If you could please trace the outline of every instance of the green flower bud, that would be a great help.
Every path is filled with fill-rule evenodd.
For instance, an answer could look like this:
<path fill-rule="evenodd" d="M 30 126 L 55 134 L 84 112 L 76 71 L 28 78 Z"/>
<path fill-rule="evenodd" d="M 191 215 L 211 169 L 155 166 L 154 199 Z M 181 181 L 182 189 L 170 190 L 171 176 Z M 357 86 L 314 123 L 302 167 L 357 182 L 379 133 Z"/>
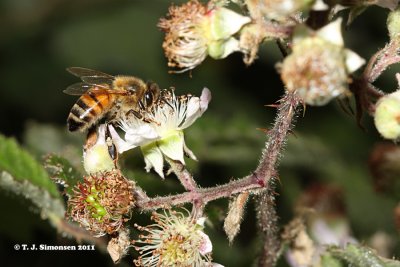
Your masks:
<path fill-rule="evenodd" d="M 391 39 L 393 39 L 398 38 L 398 37 L 400 33 L 400 8 L 397 9 L 389 13 L 387 20 L 387 26 L 390 38 Z"/>
<path fill-rule="evenodd" d="M 394 140 L 398 140 L 400 136 L 400 90 L 390 94 L 383 97 L 377 102 L 376 107 L 374 121 L 375 121 L 375 125 L 378 131 L 384 138 Z"/>

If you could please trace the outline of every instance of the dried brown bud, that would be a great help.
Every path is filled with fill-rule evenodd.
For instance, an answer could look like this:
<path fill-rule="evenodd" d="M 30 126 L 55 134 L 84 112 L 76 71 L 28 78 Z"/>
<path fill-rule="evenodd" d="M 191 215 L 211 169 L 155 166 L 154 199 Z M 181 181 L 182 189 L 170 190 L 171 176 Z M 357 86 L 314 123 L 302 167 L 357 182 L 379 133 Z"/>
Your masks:
<path fill-rule="evenodd" d="M 107 250 L 112 259 L 114 263 L 118 263 L 128 252 L 128 250 L 131 245 L 131 243 L 129 233 L 129 229 L 125 228 L 121 228 L 118 232 L 118 236 L 117 237 L 113 237 L 109 242 L 107 246 Z"/>
<path fill-rule="evenodd" d="M 229 210 L 224 222 L 224 230 L 228 237 L 230 244 L 238 233 L 240 229 L 240 225 L 242 221 L 243 218 L 244 208 L 246 204 L 249 197 L 249 192 L 244 192 L 233 198 L 229 205 Z"/>

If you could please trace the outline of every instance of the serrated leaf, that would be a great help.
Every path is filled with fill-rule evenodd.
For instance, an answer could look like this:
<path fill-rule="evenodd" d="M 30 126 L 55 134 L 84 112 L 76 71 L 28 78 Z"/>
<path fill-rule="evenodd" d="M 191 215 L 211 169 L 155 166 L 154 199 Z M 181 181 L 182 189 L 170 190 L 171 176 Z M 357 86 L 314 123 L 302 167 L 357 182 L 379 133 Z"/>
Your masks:
<path fill-rule="evenodd" d="M 352 266 L 359 267 L 367 267 L 371 266 L 376 267 L 400 267 L 400 262 L 393 260 L 385 259 L 377 255 L 377 253 L 371 249 L 367 247 L 353 244 L 348 244 L 345 248 L 333 247 L 329 247 L 328 251 L 331 255 L 335 257 L 343 260 L 347 262 Z"/>
<path fill-rule="evenodd" d="M 60 194 L 58 193 L 56 185 L 52 182 L 49 176 L 45 170 L 29 153 L 22 149 L 16 141 L 12 138 L 7 138 L 0 134 L 0 171 L 4 171 L 10 174 L 14 179 L 22 182 L 26 180 L 32 184 L 37 186 L 47 191 L 54 197 L 60 197 Z"/>
<path fill-rule="evenodd" d="M 45 168 L 49 174 L 52 179 L 57 183 L 61 184 L 64 188 L 67 195 L 71 194 L 74 187 L 81 179 L 82 175 L 68 160 L 58 155 L 51 154 L 46 157 L 45 162 Z"/>

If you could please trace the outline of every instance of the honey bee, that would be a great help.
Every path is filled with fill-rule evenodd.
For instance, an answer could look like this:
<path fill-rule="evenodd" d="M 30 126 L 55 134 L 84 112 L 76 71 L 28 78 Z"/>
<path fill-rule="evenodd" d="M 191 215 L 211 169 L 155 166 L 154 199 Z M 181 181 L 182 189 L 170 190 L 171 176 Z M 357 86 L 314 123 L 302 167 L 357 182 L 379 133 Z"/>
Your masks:
<path fill-rule="evenodd" d="M 78 67 L 71 67 L 66 70 L 79 78 L 83 81 L 72 85 L 62 92 L 72 95 L 80 95 L 80 97 L 73 106 L 68 116 L 67 121 L 69 131 L 84 131 L 95 127 L 101 120 L 105 120 L 107 123 L 112 122 L 130 114 L 139 118 L 145 120 L 145 115 L 160 98 L 160 90 L 157 84 L 150 81 L 146 83 L 142 80 L 133 76 L 124 76 L 120 75 L 116 76 L 110 75 L 99 71 Z"/>

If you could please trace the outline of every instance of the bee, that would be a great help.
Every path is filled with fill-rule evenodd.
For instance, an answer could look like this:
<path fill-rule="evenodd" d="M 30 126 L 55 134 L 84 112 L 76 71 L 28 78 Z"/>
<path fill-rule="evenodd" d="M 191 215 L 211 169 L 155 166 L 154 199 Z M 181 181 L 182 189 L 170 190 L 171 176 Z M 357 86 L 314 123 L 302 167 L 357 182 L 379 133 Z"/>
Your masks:
<path fill-rule="evenodd" d="M 157 84 L 151 81 L 145 82 L 137 77 L 120 75 L 116 76 L 110 75 L 99 71 L 78 67 L 71 67 L 66 70 L 79 78 L 83 81 L 67 87 L 63 92 L 70 95 L 81 95 L 73 106 L 67 118 L 67 123 L 69 131 L 85 131 L 97 126 L 100 121 L 104 120 L 108 123 L 132 114 L 140 119 L 147 120 L 145 115 L 156 103 L 160 97 L 160 90 Z"/>

